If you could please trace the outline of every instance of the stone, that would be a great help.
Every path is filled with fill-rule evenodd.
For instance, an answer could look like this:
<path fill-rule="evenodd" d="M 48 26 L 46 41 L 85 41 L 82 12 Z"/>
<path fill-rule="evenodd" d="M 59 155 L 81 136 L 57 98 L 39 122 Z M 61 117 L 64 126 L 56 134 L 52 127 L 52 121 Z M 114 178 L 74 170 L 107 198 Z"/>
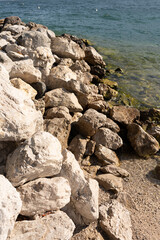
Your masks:
<path fill-rule="evenodd" d="M 5 67 L 8 72 L 10 72 L 10 69 L 11 71 L 13 64 L 14 66 L 14 62 L 8 57 L 6 53 L 0 50 L 0 64 L 1 64 Z"/>
<path fill-rule="evenodd" d="M 101 174 L 97 176 L 96 179 L 99 183 L 101 187 L 102 186 L 106 191 L 110 190 L 116 193 L 120 193 L 119 192 L 123 191 L 123 182 L 122 178 L 114 176 L 115 175 L 109 174 Z"/>
<path fill-rule="evenodd" d="M 87 141 L 86 147 L 85 156 L 90 156 L 94 154 L 96 143 L 92 140 L 88 140 L 90 141 Z"/>
<path fill-rule="evenodd" d="M 21 34 L 23 31 L 27 31 L 28 29 L 26 26 L 14 24 L 15 25 L 8 25 L 4 28 L 6 31 L 10 31 L 13 35 Z"/>
<path fill-rule="evenodd" d="M 95 66 L 91 66 L 91 74 L 94 75 L 98 76 L 99 78 L 103 78 L 104 77 L 106 73 L 106 69 L 103 67 L 99 65 L 93 65 Z"/>
<path fill-rule="evenodd" d="M 90 72 L 90 68 L 91 69 L 89 65 L 83 60 L 76 60 L 70 67 L 72 71 L 77 71 L 86 72 Z"/>
<path fill-rule="evenodd" d="M 28 139 L 21 145 L 11 154 L 8 156 L 6 166 L 6 176 L 11 182 L 14 186 L 18 186 L 23 184 L 26 182 L 42 177 L 47 177 L 57 175 L 61 170 L 62 162 L 61 145 L 57 138 L 53 136 L 49 133 L 40 131 L 34 134 L 32 137 Z"/>
<path fill-rule="evenodd" d="M 84 58 L 85 56 L 84 50 L 82 50 L 82 49 L 78 44 L 73 41 L 63 37 L 55 37 L 57 38 L 52 38 L 51 47 L 52 52 L 60 57 L 66 58 L 70 58 L 75 60 L 79 60 Z"/>
<path fill-rule="evenodd" d="M 103 204 L 100 208 L 100 224 L 101 228 L 105 231 L 110 238 L 110 239 L 117 240 L 132 240 L 132 227 L 130 215 L 129 211 L 122 205 L 117 201 L 113 199 L 111 203 L 106 203 L 105 207 Z"/>
<path fill-rule="evenodd" d="M 130 142 L 133 148 L 138 155 L 142 157 L 146 157 L 146 156 L 154 154 L 158 151 L 159 151 L 159 144 L 157 140 L 152 136 L 143 130 L 142 127 L 137 124 L 133 123 L 131 124 L 129 124 L 127 128 L 128 130 L 128 135 L 127 135 Z"/>
<path fill-rule="evenodd" d="M 83 109 L 79 103 L 77 98 L 74 93 L 71 93 L 66 90 L 63 88 L 59 88 L 50 91 L 45 94 L 45 101 L 46 107 L 53 107 L 64 106 L 68 108 L 70 112 L 81 112 Z"/>
<path fill-rule="evenodd" d="M 126 125 L 130 124 L 135 120 L 140 118 L 140 111 L 138 109 L 130 107 L 124 106 L 114 106 L 110 111 L 110 115 L 112 119 L 116 121 Z"/>
<path fill-rule="evenodd" d="M 70 114 L 69 113 L 69 109 L 67 107 L 63 106 L 58 106 L 60 107 L 54 107 L 47 110 L 46 111 L 45 115 L 45 119 L 62 118 L 64 118 L 70 121 L 72 120 L 72 118 Z"/>
<path fill-rule="evenodd" d="M 48 132 L 57 138 L 60 142 L 62 146 L 62 148 L 67 148 L 68 144 L 68 140 L 71 129 L 71 124 L 70 120 L 69 120 L 65 118 L 54 118 L 52 119 L 48 119 L 44 120 L 44 130 Z"/>
<path fill-rule="evenodd" d="M 108 165 L 113 164 L 117 166 L 119 166 L 119 159 L 116 154 L 115 152 L 110 149 L 106 147 L 101 144 L 98 144 L 96 147 L 95 154 L 98 159 L 105 165 Z"/>
<path fill-rule="evenodd" d="M 8 235 L 10 234 L 14 226 L 16 219 L 19 214 L 21 210 L 22 204 L 19 193 L 16 190 L 8 180 L 4 176 L 0 175 L 0 218 L 0 239 L 2 240 L 6 240 Z"/>
<path fill-rule="evenodd" d="M 13 52 L 21 55 L 21 57 L 25 57 L 23 55 L 23 51 L 26 49 L 22 46 L 20 46 L 15 43 L 13 44 L 8 43 L 6 47 L 5 46 L 5 51 L 6 51 L 9 57 L 10 57 L 10 52 Z M 13 58 L 12 60 L 14 60 Z"/>
<path fill-rule="evenodd" d="M 12 36 L 10 31 L 2 31 L 0 34 L 0 38 L 3 39 L 4 39 L 8 42 L 11 43 L 15 43 L 16 42 L 15 38 L 12 37 L 14 36 Z"/>
<path fill-rule="evenodd" d="M 46 84 L 49 89 L 62 88 L 63 86 L 65 89 L 68 83 L 68 81 L 70 81 L 72 79 L 76 80 L 77 78 L 76 72 L 75 74 L 69 67 L 68 67 L 64 65 L 59 65 L 57 66 L 52 68 L 50 73 L 48 77 L 45 82 L 46 82 Z"/>
<path fill-rule="evenodd" d="M 45 83 L 43 82 L 34 82 L 30 84 L 37 92 L 36 99 L 42 98 L 44 95 L 47 89 Z"/>
<path fill-rule="evenodd" d="M 81 161 L 81 160 L 83 157 L 86 151 L 86 147 L 87 143 L 88 140 L 80 135 L 76 135 L 72 140 L 69 145 L 68 149 L 73 153 L 77 161 Z"/>
<path fill-rule="evenodd" d="M 30 59 L 26 59 L 28 60 L 15 61 L 13 66 L 10 72 L 10 78 L 20 78 L 27 83 L 40 82 L 41 80 L 41 72 L 33 66 L 33 61 Z"/>
<path fill-rule="evenodd" d="M 35 50 L 38 47 L 45 47 L 50 48 L 51 42 L 51 41 L 47 35 L 42 33 L 38 31 L 34 31 L 30 30 L 32 31 L 25 31 L 21 34 L 17 40 L 17 44 L 25 47 L 28 48 Z"/>
<path fill-rule="evenodd" d="M 77 80 L 87 85 L 91 84 L 93 77 L 91 74 L 92 73 L 86 72 L 82 72 L 79 70 L 80 71 L 75 71 L 75 72 L 77 76 Z"/>
<path fill-rule="evenodd" d="M 17 16 L 9 16 L 11 17 L 6 17 L 4 20 L 4 25 L 8 24 L 15 25 L 20 25 L 22 23 L 20 18 Z"/>
<path fill-rule="evenodd" d="M 7 240 L 20 240 L 24 239 L 27 240 L 39 240 L 43 239 L 48 240 L 70 240 L 73 234 L 75 227 L 75 226 L 73 222 L 67 215 L 67 214 L 61 211 L 56 211 L 55 213 L 47 215 L 45 217 L 34 220 L 26 221 L 28 220 L 16 222 L 15 226 L 10 236 Z"/>
<path fill-rule="evenodd" d="M 127 178 L 128 178 L 130 174 L 126 171 L 126 170 L 114 165 L 107 165 L 109 166 L 101 167 L 99 170 L 104 173 L 108 173 L 118 177 Z"/>
<path fill-rule="evenodd" d="M 114 89 L 113 89 L 107 85 L 103 83 L 101 83 L 98 85 L 99 93 L 103 95 L 103 97 L 107 100 L 109 100 L 118 96 L 118 91 L 117 91 Z"/>
<path fill-rule="evenodd" d="M 71 67 L 74 63 L 74 61 L 70 58 L 62 58 L 64 57 L 60 58 L 59 59 L 58 63 L 57 61 L 58 65 L 66 66 L 70 68 L 72 71 Z M 58 57 L 58 56 L 57 55 L 57 57 Z"/>
<path fill-rule="evenodd" d="M 22 208 L 20 214 L 26 216 L 33 216 L 37 214 L 42 214 L 48 211 L 53 211 L 58 210 L 62 208 L 67 204 L 70 202 L 71 190 L 68 180 L 62 177 L 56 177 L 52 178 L 40 178 L 29 182 L 17 188 L 17 190 L 20 194 L 22 202 Z"/>
<path fill-rule="evenodd" d="M 4 39 L 0 39 L 0 49 L 1 49 L 9 43 Z"/>
<path fill-rule="evenodd" d="M 31 99 L 30 99 L 21 91 L 13 87 L 10 82 L 8 73 L 5 68 L 1 65 L 0 66 L 0 93 L 1 91 L 0 100 L 0 141 L 19 141 L 24 140 L 26 139 L 32 135 L 37 131 L 42 130 L 43 124 L 42 114 L 39 112 L 35 110 L 35 108 L 34 104 Z"/>
<path fill-rule="evenodd" d="M 37 94 L 37 91 L 28 84 L 19 78 L 14 78 L 10 80 L 13 86 L 18 89 L 22 90 L 26 96 L 27 96 L 32 99 L 34 99 Z"/>
<path fill-rule="evenodd" d="M 155 125 L 151 126 L 148 130 L 147 128 L 147 133 L 149 133 L 151 135 L 160 143 L 160 126 L 157 125 L 156 127 L 156 125 L 154 126 Z"/>
<path fill-rule="evenodd" d="M 15 150 L 16 146 L 17 147 L 15 142 L 0 142 L 0 163 L 2 163 L 6 164 L 7 157 L 11 152 Z"/>
<path fill-rule="evenodd" d="M 32 100 L 34 103 L 36 110 L 41 112 L 43 116 L 45 112 L 45 102 L 43 98 L 41 98 L 37 100 L 36 99 L 32 99 Z"/>
<path fill-rule="evenodd" d="M 90 65 L 99 65 L 103 67 L 105 67 L 106 64 L 105 63 L 102 57 L 93 47 L 90 46 L 86 48 L 85 53 L 85 61 Z"/>
<path fill-rule="evenodd" d="M 116 150 L 122 146 L 123 144 L 123 142 L 120 136 L 116 133 L 107 128 L 106 128 L 102 127 L 104 128 L 99 128 L 96 132 L 94 136 L 92 138 L 96 143 L 96 145 L 99 145 L 100 144 L 106 147 L 107 148 L 114 150 Z"/>

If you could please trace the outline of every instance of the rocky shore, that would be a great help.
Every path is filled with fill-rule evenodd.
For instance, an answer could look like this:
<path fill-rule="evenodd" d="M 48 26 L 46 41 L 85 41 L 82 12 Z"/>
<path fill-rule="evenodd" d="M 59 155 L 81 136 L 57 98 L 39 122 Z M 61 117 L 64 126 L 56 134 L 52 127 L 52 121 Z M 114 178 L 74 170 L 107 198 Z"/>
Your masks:
<path fill-rule="evenodd" d="M 76 240 L 80 239 L 113 240 L 159 240 L 155 235 L 151 238 L 136 232 L 134 213 L 131 209 L 136 209 L 134 202 L 126 191 L 127 183 L 132 183 L 131 172 L 127 171 L 127 166 L 134 163 L 128 159 L 133 155 L 145 161 L 151 157 L 157 159 L 153 174 L 159 192 L 160 178 L 159 146 L 160 138 L 160 109 L 152 109 L 141 111 L 134 107 L 123 105 L 117 105 L 118 91 L 117 83 L 107 79 L 107 74 L 112 74 L 106 68 L 102 56 L 85 40 L 66 34 L 59 36 L 44 26 L 30 22 L 26 24 L 18 17 L 8 17 L 0 21 L 0 170 L 0 240 L 38 240 L 42 239 L 49 240 Z M 132 185 L 127 185 L 131 192 L 136 186 Z M 122 74 L 121 69 L 116 68 L 115 73 Z"/>

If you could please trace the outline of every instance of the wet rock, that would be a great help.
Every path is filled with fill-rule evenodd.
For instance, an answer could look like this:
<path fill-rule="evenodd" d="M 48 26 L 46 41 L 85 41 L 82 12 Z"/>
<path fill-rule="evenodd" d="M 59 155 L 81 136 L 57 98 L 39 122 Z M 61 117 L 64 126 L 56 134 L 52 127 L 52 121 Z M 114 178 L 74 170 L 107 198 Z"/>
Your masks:
<path fill-rule="evenodd" d="M 107 128 L 99 128 L 96 132 L 94 136 L 93 135 L 93 139 L 96 143 L 96 145 L 99 145 L 100 144 L 106 147 L 107 148 L 114 150 L 118 149 L 119 148 L 123 145 L 123 142 L 119 135 L 116 133 Z"/>
<path fill-rule="evenodd" d="M 85 60 L 88 64 L 93 65 L 99 65 L 103 67 L 106 65 L 104 61 L 103 60 L 102 56 L 92 47 L 87 47 L 85 51 Z"/>
<path fill-rule="evenodd" d="M 48 119 L 44 120 L 44 130 L 50 133 L 54 136 L 57 137 L 60 142 L 62 146 L 62 148 L 67 148 L 68 144 L 68 140 L 71 129 L 71 124 L 70 120 L 69 120 L 65 118 L 55 118 L 51 119 Z"/>
<path fill-rule="evenodd" d="M 30 97 L 30 98 L 34 99 L 37 94 L 37 91 L 28 84 L 19 78 L 14 78 L 10 80 L 13 86 L 18 89 L 22 90 L 26 96 Z"/>
<path fill-rule="evenodd" d="M 157 140 L 152 136 L 150 135 L 142 129 L 142 127 L 137 124 L 133 123 L 128 125 L 128 138 L 132 146 L 136 153 L 140 156 L 145 157 L 149 155 L 155 154 L 158 150 L 159 152 L 159 144 Z"/>
<path fill-rule="evenodd" d="M 64 118 L 70 121 L 72 120 L 72 118 L 70 114 L 69 113 L 69 109 L 67 107 L 63 106 L 58 106 L 60 107 L 54 107 L 47 110 L 45 114 L 45 119 L 61 118 Z"/>
<path fill-rule="evenodd" d="M 0 135 L 0 140 L 3 141 L 18 141 L 23 140 L 29 137 L 35 133 L 37 131 L 42 130 L 42 125 L 43 121 L 41 113 L 36 111 L 35 108 L 34 104 L 31 99 L 30 99 L 21 91 L 13 87 L 10 82 L 8 73 L 5 68 L 1 65 L 0 68 L 0 93 L 1 91 L 0 100 L 1 104 L 0 107 L 0 130 L 1 128 Z"/>
<path fill-rule="evenodd" d="M 140 111 L 138 109 L 130 107 L 124 106 L 115 106 L 111 109 L 110 114 L 111 118 L 116 121 L 126 125 L 129 124 L 131 124 L 134 120 L 139 119 L 140 115 Z"/>
<path fill-rule="evenodd" d="M 71 188 L 70 188 L 68 180 L 62 177 L 55 177 L 50 179 L 44 178 L 40 178 L 29 182 L 17 188 L 17 190 L 20 194 L 22 202 L 22 208 L 20 214 L 26 216 L 33 216 L 37 214 L 42 214 L 48 211 L 58 210 L 62 208 L 68 203 L 70 202 Z"/>
<path fill-rule="evenodd" d="M 105 165 L 113 164 L 117 166 L 119 166 L 119 158 L 117 156 L 115 152 L 108 148 L 100 144 L 96 146 L 95 154 L 100 161 Z"/>
<path fill-rule="evenodd" d="M 52 52 L 60 57 L 66 58 L 70 58 L 75 60 L 79 60 L 84 58 L 85 57 L 85 53 L 79 45 L 73 41 L 63 37 L 57 37 L 52 39 L 51 48 Z"/>
<path fill-rule="evenodd" d="M 46 86 L 44 82 L 33 82 L 32 84 L 31 82 L 31 86 L 37 91 L 36 99 L 42 98 L 44 95 L 47 89 L 46 90 Z"/>
<path fill-rule="evenodd" d="M 42 218 L 39 218 L 35 220 L 27 221 L 22 221 L 16 222 L 15 226 L 12 232 L 10 237 L 6 240 L 19 240 L 23 239 L 28 240 L 38 240 L 43 239 L 48 240 L 52 239 L 53 240 L 70 240 L 73 234 L 75 227 L 75 226 L 71 219 L 64 212 L 60 211 L 57 211 L 53 214 L 51 214 L 46 216 Z"/>
<path fill-rule="evenodd" d="M 81 112 L 83 110 L 80 104 L 79 103 L 77 98 L 74 93 L 71 93 L 66 90 L 62 88 L 58 88 L 50 91 L 45 94 L 45 101 L 46 107 L 53 107 L 64 106 L 68 108 L 70 112 Z"/>
<path fill-rule="evenodd" d="M 110 166 L 101 167 L 99 170 L 104 173 L 108 173 L 118 177 L 127 178 L 129 177 L 129 174 L 126 170 L 114 165 L 108 165 Z"/>
<path fill-rule="evenodd" d="M 53 176 L 59 173 L 61 169 L 62 163 L 61 145 L 57 138 L 46 132 L 37 132 L 30 138 L 17 148 L 13 153 L 8 156 L 6 166 L 6 173 L 7 178 L 11 181 L 14 186 L 18 186 L 23 184 L 26 182 L 42 177 Z"/>
<path fill-rule="evenodd" d="M 0 220 L 0 239 L 2 240 L 6 240 L 8 235 L 10 234 L 13 228 L 17 217 L 21 210 L 22 204 L 19 193 L 16 190 L 12 185 L 4 176 L 0 175 L 0 211 L 1 215 Z"/>
<path fill-rule="evenodd" d="M 115 175 L 109 174 L 101 174 L 97 176 L 96 179 L 99 183 L 101 187 L 102 186 L 106 191 L 110 190 L 114 192 L 118 193 L 122 191 L 123 191 L 123 182 L 122 178 L 114 176 Z"/>
<path fill-rule="evenodd" d="M 117 201 L 113 199 L 111 203 L 107 203 L 105 207 L 103 204 L 100 208 L 100 224 L 101 228 L 105 231 L 110 238 L 110 239 L 117 240 L 132 240 L 132 226 L 129 212 L 128 211 L 128 210 Z"/>
<path fill-rule="evenodd" d="M 20 78 L 26 82 L 27 83 L 40 82 L 41 80 L 41 72 L 33 66 L 33 61 L 30 59 L 26 59 L 28 60 L 15 61 L 13 66 L 10 72 L 10 78 Z"/>

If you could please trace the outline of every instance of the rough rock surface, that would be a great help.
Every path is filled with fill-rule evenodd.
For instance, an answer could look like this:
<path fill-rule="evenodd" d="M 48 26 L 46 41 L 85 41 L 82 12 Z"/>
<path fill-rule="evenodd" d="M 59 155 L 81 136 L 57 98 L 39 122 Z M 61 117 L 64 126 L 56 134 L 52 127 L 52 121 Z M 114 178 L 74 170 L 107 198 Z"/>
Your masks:
<path fill-rule="evenodd" d="M 85 51 L 85 61 L 91 65 L 98 65 L 105 66 L 105 62 L 103 60 L 102 56 L 92 47 L 87 47 Z"/>
<path fill-rule="evenodd" d="M 0 100 L 0 137 L 1 141 L 17 141 L 25 139 L 29 137 L 39 130 L 42 130 L 42 123 L 43 121 L 41 113 L 36 111 L 35 108 L 34 104 L 28 97 L 24 96 L 23 92 L 13 87 L 10 82 L 8 73 L 5 68 L 1 65 L 0 66 L 0 93 L 1 91 Z"/>
<path fill-rule="evenodd" d="M 64 119 L 70 120 L 72 119 L 71 115 L 69 113 L 69 109 L 67 107 L 63 106 L 61 106 L 57 107 L 51 108 L 47 110 L 46 111 L 45 119 L 61 118 L 66 118 Z"/>
<path fill-rule="evenodd" d="M 22 208 L 20 213 L 25 216 L 33 216 L 37 214 L 41 214 L 46 212 L 49 211 L 58 210 L 62 208 L 67 204 L 70 202 L 71 189 L 68 180 L 62 177 L 55 177 L 50 179 L 44 178 L 40 178 L 25 184 L 24 185 L 17 188 L 20 194 L 22 202 Z"/>
<path fill-rule="evenodd" d="M 42 177 L 53 176 L 59 173 L 61 169 L 62 163 L 61 145 L 57 138 L 46 132 L 36 132 L 32 137 L 27 140 L 12 153 L 8 157 L 6 166 L 7 178 L 11 181 L 14 186 L 18 186 L 24 184 L 25 182 L 33 180 L 37 178 Z"/>
<path fill-rule="evenodd" d="M 131 144 L 133 148 L 139 156 L 145 157 L 146 156 L 154 154 L 158 151 L 159 151 L 159 144 L 157 140 L 152 136 L 143 130 L 142 127 L 137 124 L 133 123 L 133 124 L 128 125 L 128 137 Z"/>
<path fill-rule="evenodd" d="M 107 203 L 105 207 L 103 204 L 100 208 L 100 225 L 103 230 L 110 236 L 111 240 L 132 240 L 132 235 L 131 222 L 130 215 L 127 209 L 117 201 L 113 199 L 111 203 Z"/>
<path fill-rule="evenodd" d="M 118 177 L 127 178 L 129 177 L 129 173 L 124 169 L 121 168 L 114 165 L 107 165 L 109 166 L 102 167 L 99 169 L 101 172 L 106 173 L 113 174 L 113 175 Z"/>
<path fill-rule="evenodd" d="M 30 240 L 39 240 L 43 239 L 48 240 L 70 240 L 73 234 L 75 227 L 75 226 L 71 219 L 64 212 L 60 211 L 57 211 L 53 214 L 52 214 L 45 216 L 45 217 L 30 221 L 24 221 L 16 222 L 15 227 L 11 234 L 11 236 L 6 240 L 23 240 L 21 239 Z"/>
<path fill-rule="evenodd" d="M 4 176 L 0 175 L 0 239 L 2 240 L 6 240 L 8 235 L 9 235 L 13 228 L 17 217 L 21 210 L 22 204 L 19 193 L 16 190 L 12 185 Z"/>
<path fill-rule="evenodd" d="M 123 189 L 123 182 L 122 178 L 114 176 L 115 175 L 109 174 L 100 174 L 102 175 L 98 175 L 96 178 L 97 181 L 99 182 L 100 186 L 104 187 L 104 188 L 106 191 L 111 190 L 114 192 L 118 192 L 117 193 L 122 191 Z"/>

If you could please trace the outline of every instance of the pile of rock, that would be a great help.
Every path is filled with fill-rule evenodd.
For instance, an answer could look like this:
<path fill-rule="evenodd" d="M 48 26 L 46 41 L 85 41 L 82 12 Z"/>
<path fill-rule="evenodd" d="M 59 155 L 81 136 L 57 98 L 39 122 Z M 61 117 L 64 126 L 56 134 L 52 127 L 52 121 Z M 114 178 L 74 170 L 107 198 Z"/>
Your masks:
<path fill-rule="evenodd" d="M 123 178 L 128 178 L 129 173 L 119 167 L 119 159 L 115 151 L 122 147 L 125 139 L 121 132 L 125 129 L 128 133 L 128 138 L 134 150 L 141 156 L 145 156 L 156 153 L 159 149 L 159 142 L 138 124 L 140 117 L 140 112 L 134 108 L 123 106 L 114 106 L 110 108 L 106 101 L 105 96 L 115 97 L 114 83 L 103 84 L 101 79 L 105 74 L 105 62 L 100 54 L 84 40 L 65 34 L 59 37 L 42 25 L 32 23 L 24 24 L 19 17 L 10 17 L 1 22 L 0 41 L 0 159 L 0 196 L 0 210 L 2 216 L 0 220 L 0 236 L 1 240 L 10 239 L 14 240 L 23 239 L 55 239 L 64 240 L 71 239 L 76 226 L 85 226 L 99 219 L 101 228 L 113 239 L 128 240 L 132 239 L 131 222 L 128 210 L 116 200 L 107 203 L 99 208 L 99 184 L 107 191 L 111 191 L 117 195 L 123 190 Z M 95 169 L 93 175 L 91 170 L 93 159 Z"/>

